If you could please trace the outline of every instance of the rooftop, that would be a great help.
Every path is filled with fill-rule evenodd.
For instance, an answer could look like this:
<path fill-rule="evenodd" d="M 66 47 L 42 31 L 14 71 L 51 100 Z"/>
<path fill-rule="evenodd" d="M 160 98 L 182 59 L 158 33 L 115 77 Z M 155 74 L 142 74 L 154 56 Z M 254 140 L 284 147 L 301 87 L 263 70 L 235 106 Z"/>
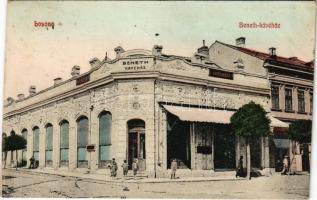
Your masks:
<path fill-rule="evenodd" d="M 265 53 L 255 50 L 243 47 L 236 46 L 217 41 L 218 42 L 229 47 L 237 50 L 249 55 L 260 59 L 266 61 L 270 62 L 271 61 L 281 63 L 298 67 L 308 70 L 314 70 L 314 61 L 306 62 L 297 58 L 298 57 L 292 57 L 288 58 L 280 56 L 273 56 L 267 53 Z"/>

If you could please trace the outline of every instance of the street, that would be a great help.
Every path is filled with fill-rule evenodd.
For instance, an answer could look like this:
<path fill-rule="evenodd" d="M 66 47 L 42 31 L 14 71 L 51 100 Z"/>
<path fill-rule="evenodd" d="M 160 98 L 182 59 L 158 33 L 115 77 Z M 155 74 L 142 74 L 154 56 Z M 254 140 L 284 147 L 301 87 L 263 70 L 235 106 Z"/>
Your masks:
<path fill-rule="evenodd" d="M 2 172 L 3 197 L 74 197 L 78 198 L 82 197 L 103 198 L 210 198 L 221 199 L 225 198 L 256 199 L 307 199 L 309 192 L 309 175 L 304 175 L 282 176 L 278 174 L 268 177 L 260 177 L 254 178 L 249 181 L 242 179 L 236 179 L 233 177 L 230 179 L 207 181 L 181 181 L 182 177 L 176 182 L 151 183 L 139 182 L 132 182 L 126 183 L 120 178 L 113 182 L 98 180 L 44 174 L 21 171 L 17 171 L 4 169 Z"/>

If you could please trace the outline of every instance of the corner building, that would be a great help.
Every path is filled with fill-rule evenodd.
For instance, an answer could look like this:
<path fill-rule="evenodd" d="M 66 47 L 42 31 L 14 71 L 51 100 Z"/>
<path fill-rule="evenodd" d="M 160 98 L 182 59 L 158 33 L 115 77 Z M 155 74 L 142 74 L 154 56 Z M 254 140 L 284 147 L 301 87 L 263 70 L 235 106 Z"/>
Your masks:
<path fill-rule="evenodd" d="M 153 177 L 167 177 L 171 160 L 176 158 L 180 169 L 178 173 L 192 176 L 207 175 L 219 170 L 228 170 L 236 168 L 240 154 L 245 157 L 244 140 L 235 136 L 230 127 L 230 118 L 236 109 L 251 101 L 262 105 L 272 120 L 272 127 L 285 124 L 270 115 L 270 86 L 267 76 L 267 70 L 260 65 L 254 65 L 254 60 L 244 62 L 243 68 L 233 60 L 229 63 L 213 62 L 213 45 L 209 48 L 203 44 L 192 57 L 185 57 L 162 54 L 162 46 L 155 45 L 151 51 L 141 49 L 125 50 L 121 47 L 115 48 L 116 59 L 105 58 L 101 60 L 95 58 L 90 60 L 91 70 L 80 75 L 80 66 L 74 66 L 71 73 L 72 77 L 65 81 L 58 78 L 54 79 L 54 85 L 36 93 L 36 86 L 31 86 L 29 95 L 18 94 L 18 99 L 8 98 L 5 103 L 3 127 L 3 134 L 22 134 L 27 140 L 27 149 L 19 151 L 19 162 L 29 166 L 29 159 L 33 154 L 40 169 L 79 171 L 85 172 L 88 168 L 93 173 L 108 173 L 107 164 L 115 157 L 120 167 L 125 159 L 130 165 L 134 159 L 138 159 L 140 173 Z M 261 138 L 253 144 L 252 159 L 253 167 L 266 171 L 270 168 L 268 138 Z M 14 153 L 8 152 L 7 163 L 16 164 Z M 94 145 L 95 151 L 89 153 L 86 149 L 86 145 Z"/>

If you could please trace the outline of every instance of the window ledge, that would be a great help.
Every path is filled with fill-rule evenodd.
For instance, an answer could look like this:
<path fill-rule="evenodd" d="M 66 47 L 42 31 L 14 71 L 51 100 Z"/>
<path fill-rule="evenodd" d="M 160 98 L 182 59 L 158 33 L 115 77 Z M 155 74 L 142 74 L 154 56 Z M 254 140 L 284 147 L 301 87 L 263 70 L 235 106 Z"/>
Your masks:
<path fill-rule="evenodd" d="M 307 112 L 303 111 L 299 111 L 296 113 L 301 114 L 309 114 Z"/>
<path fill-rule="evenodd" d="M 285 112 L 290 113 L 295 113 L 295 111 L 293 110 L 285 110 Z"/>
<path fill-rule="evenodd" d="M 282 109 L 278 108 L 271 108 L 271 111 L 277 111 L 282 112 Z"/>

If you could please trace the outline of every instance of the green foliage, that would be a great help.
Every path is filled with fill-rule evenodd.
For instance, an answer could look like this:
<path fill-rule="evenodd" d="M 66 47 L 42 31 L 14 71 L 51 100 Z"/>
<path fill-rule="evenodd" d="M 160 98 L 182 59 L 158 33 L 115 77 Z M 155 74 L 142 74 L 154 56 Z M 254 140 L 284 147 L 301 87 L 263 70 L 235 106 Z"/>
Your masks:
<path fill-rule="evenodd" d="M 244 105 L 237 110 L 231 118 L 231 123 L 233 128 L 236 135 L 244 137 L 251 137 L 255 138 L 263 136 L 267 136 L 270 132 L 270 120 L 266 115 L 266 113 L 262 106 L 251 101 L 250 103 Z"/>
<path fill-rule="evenodd" d="M 289 138 L 302 144 L 305 143 L 309 143 L 311 142 L 312 128 L 312 121 L 310 120 L 299 120 L 292 122 L 289 126 Z"/>
<path fill-rule="evenodd" d="M 9 136 L 8 136 L 5 141 L 5 146 L 4 151 L 13 151 L 22 149 L 26 148 L 27 141 L 21 136 L 19 135 L 14 134 Z"/>

